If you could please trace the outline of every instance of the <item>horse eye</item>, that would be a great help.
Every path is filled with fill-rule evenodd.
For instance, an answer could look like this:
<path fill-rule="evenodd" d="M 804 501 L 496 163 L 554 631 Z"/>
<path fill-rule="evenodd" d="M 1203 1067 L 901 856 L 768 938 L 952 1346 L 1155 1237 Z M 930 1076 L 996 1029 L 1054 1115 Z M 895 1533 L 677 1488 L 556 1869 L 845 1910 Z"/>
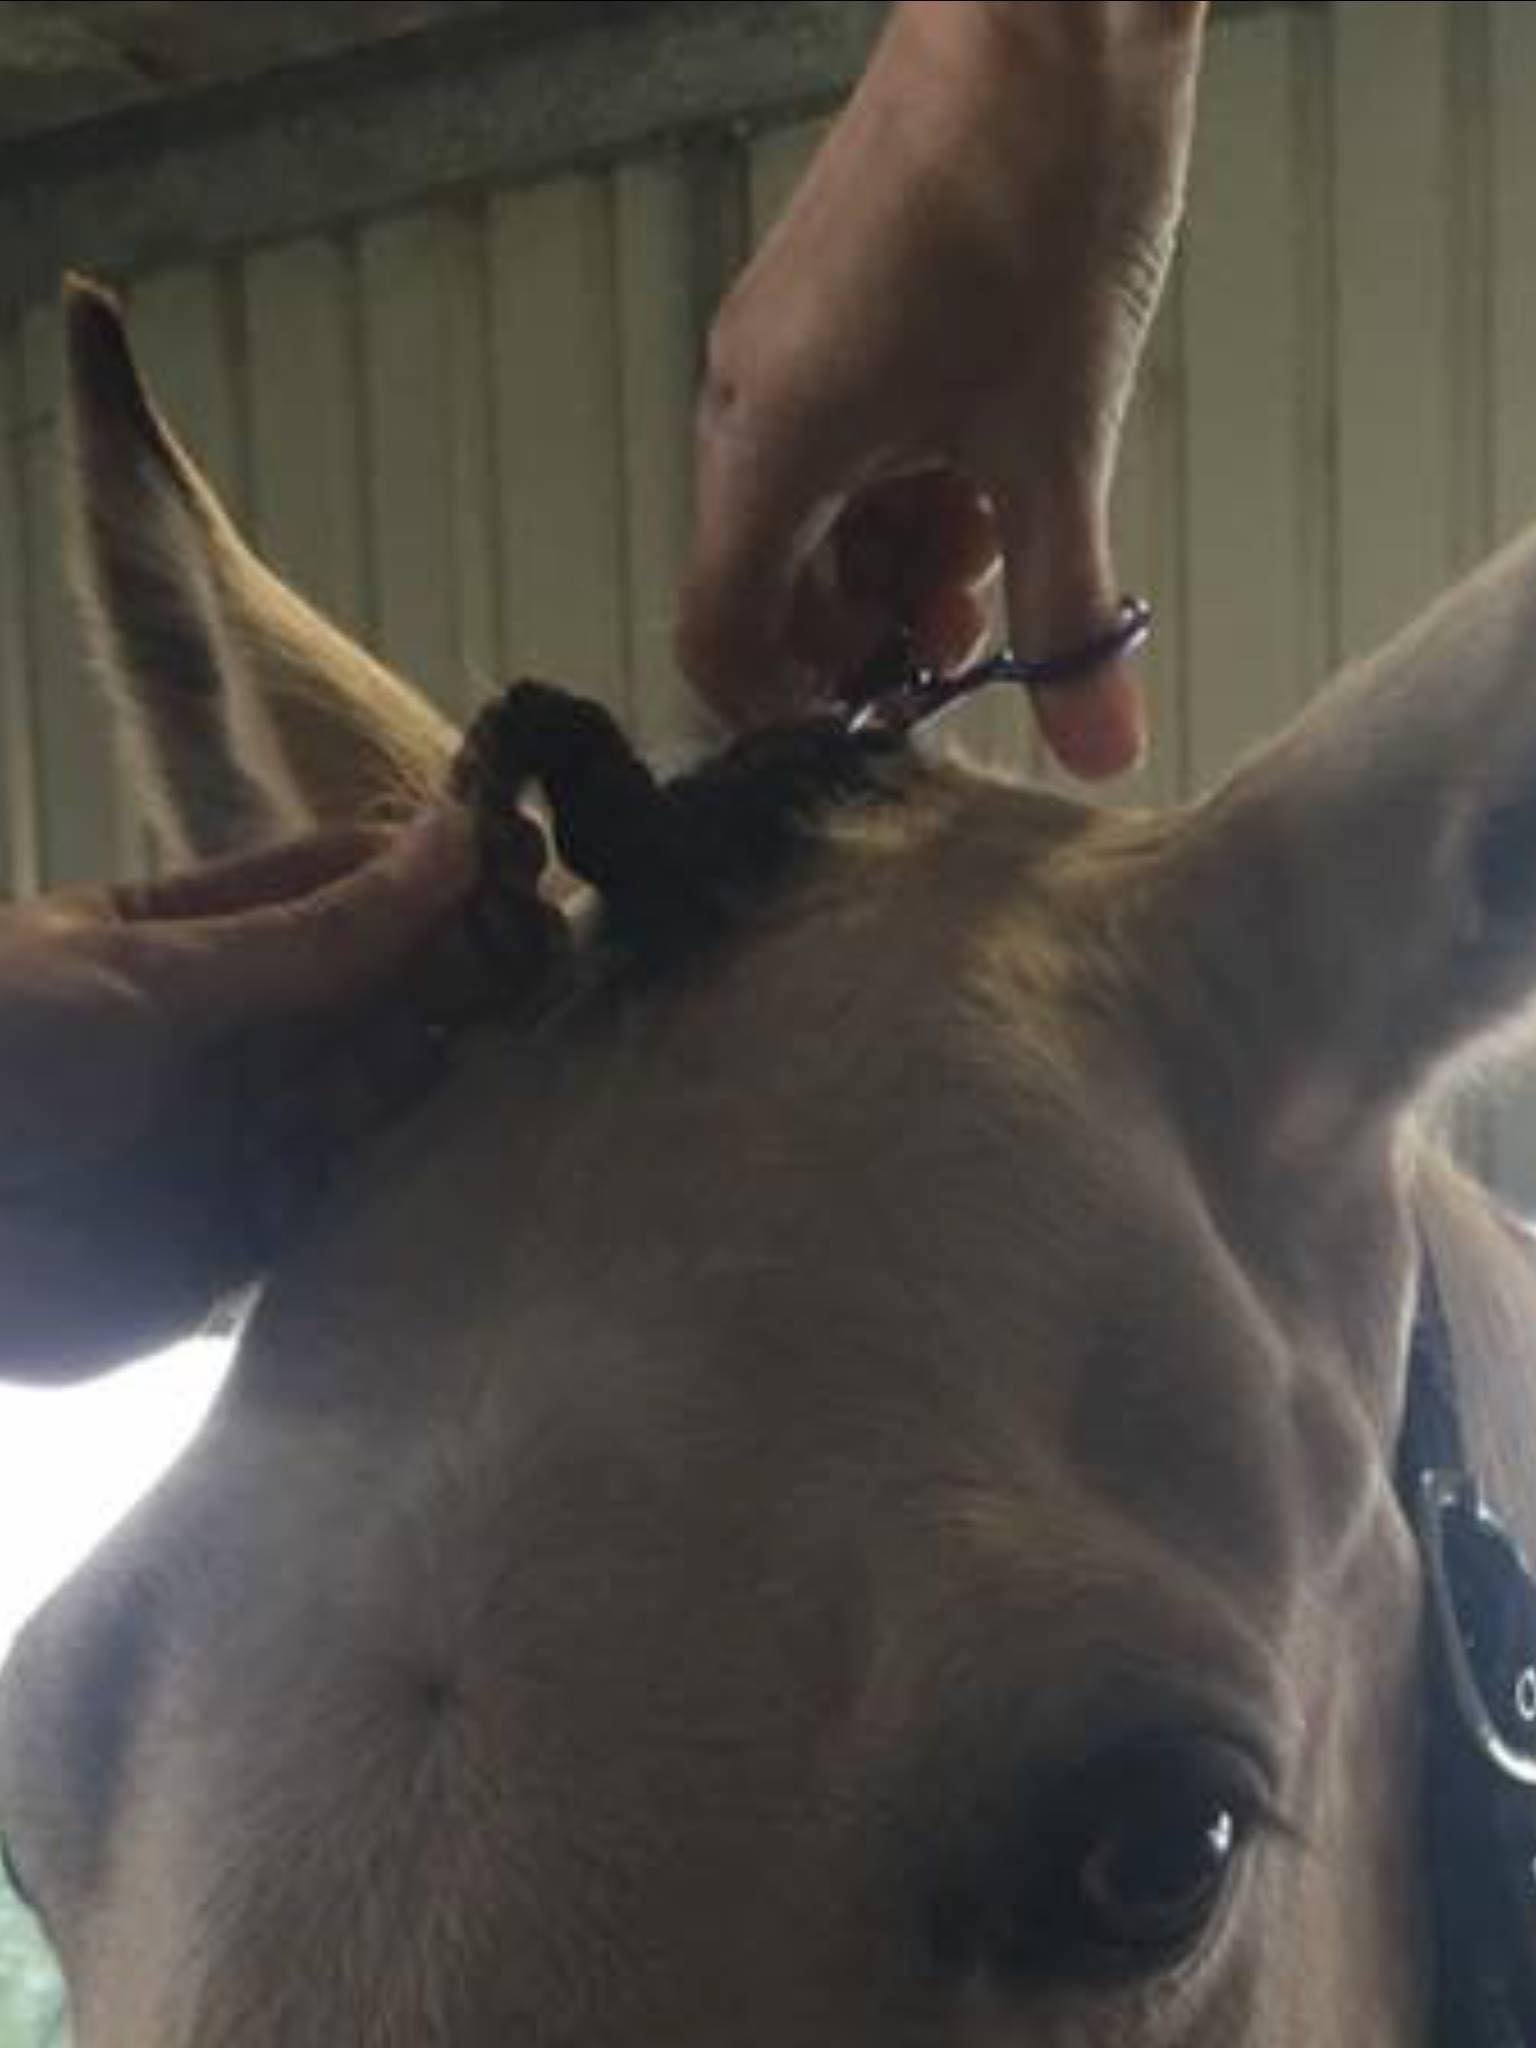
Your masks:
<path fill-rule="evenodd" d="M 1007 1987 L 1059 1980 L 1092 1981 L 1154 1975 L 1185 1960 L 1205 1937 L 1228 1895 L 1247 1838 L 1271 1811 L 1260 1768 L 1243 1752 L 1214 1740 L 1159 1736 L 1120 1746 L 1074 1771 L 1047 1795 L 1029 1792 L 1018 1802 L 999 1800 L 971 1846 L 929 1868 L 926 1883 L 926 1932 L 931 1959 L 944 1978 L 955 1982 L 980 1973 Z"/>
<path fill-rule="evenodd" d="M 1234 1760 L 1222 1752 L 1199 1747 L 1168 1747 L 1124 1757 L 1082 1790 L 1067 1828 L 1056 1881 L 1067 1889 L 1063 1916 L 1081 1950 L 1131 1966 L 1152 1967 L 1172 1960 L 1200 1936 L 1220 1903 L 1256 1810 L 1256 1801 Z"/>
<path fill-rule="evenodd" d="M 1087 1851 L 1076 1874 L 1084 1929 L 1106 1944 L 1124 1948 L 1158 1948 L 1181 1942 L 1199 1927 L 1213 1906 L 1237 1848 L 1238 1830 L 1235 1814 L 1212 1798 L 1200 1797 L 1183 1810 L 1133 1812 L 1111 1824 L 1108 1832 Z"/>

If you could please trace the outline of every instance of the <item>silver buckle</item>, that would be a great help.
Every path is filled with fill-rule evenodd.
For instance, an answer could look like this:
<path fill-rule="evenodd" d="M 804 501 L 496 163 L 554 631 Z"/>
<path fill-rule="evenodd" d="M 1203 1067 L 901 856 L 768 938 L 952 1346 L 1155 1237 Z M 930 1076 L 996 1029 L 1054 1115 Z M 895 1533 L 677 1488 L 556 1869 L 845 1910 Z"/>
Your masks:
<path fill-rule="evenodd" d="M 1460 1471 L 1428 1470 L 1420 1476 L 1416 1504 L 1417 1535 L 1425 1569 L 1436 1648 L 1463 1733 L 1476 1753 L 1501 1777 L 1529 1791 L 1536 1788 L 1536 1584 L 1509 1533 L 1487 1507 L 1473 1481 Z M 1521 1637 L 1516 1656 L 1510 1656 L 1512 1625 Z"/>

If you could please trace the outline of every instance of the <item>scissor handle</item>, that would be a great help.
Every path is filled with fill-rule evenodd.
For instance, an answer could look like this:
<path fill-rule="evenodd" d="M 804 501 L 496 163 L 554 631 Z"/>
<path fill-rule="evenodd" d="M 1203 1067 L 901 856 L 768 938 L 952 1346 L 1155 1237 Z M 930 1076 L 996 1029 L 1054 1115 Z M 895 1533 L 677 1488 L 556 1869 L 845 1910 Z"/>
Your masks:
<path fill-rule="evenodd" d="M 948 675 L 918 664 L 912 656 L 910 635 L 903 631 L 868 664 L 845 699 L 850 730 L 880 729 L 907 732 L 996 682 L 1014 682 L 1033 689 L 1072 686 L 1145 644 L 1152 630 L 1153 610 L 1146 598 L 1128 595 L 1121 599 L 1112 625 L 1073 649 L 1038 658 L 1025 658 L 1006 648 L 963 670 Z"/>

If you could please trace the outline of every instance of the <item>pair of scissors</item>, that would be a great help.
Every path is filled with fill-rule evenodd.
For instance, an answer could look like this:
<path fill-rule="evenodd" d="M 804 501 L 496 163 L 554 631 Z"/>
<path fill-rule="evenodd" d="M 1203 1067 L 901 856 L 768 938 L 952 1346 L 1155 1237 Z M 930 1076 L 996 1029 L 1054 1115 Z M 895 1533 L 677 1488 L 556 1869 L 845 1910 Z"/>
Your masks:
<path fill-rule="evenodd" d="M 1030 689 L 1052 689 L 1081 683 L 1108 663 L 1138 650 L 1151 635 L 1153 612 L 1146 599 L 1128 595 L 1121 600 L 1111 625 L 1076 648 L 1031 660 L 1006 648 L 962 670 L 946 674 L 917 662 L 910 633 L 903 631 L 878 652 L 843 692 L 842 706 L 849 731 L 907 734 L 995 683 L 1014 683 Z"/>

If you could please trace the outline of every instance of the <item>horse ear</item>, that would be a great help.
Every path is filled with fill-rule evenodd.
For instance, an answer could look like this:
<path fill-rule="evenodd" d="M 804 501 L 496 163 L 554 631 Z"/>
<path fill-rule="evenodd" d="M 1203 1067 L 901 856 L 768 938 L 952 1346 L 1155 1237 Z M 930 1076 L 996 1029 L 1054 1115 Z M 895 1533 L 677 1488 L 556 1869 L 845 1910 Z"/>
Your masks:
<path fill-rule="evenodd" d="M 309 825 L 395 815 L 438 790 L 456 740 L 452 728 L 426 702 L 289 590 L 252 553 L 158 412 L 139 374 L 115 300 L 95 284 L 72 278 L 65 287 L 70 461 L 66 493 L 75 581 L 89 641 L 126 742 L 136 789 L 162 854 L 173 859 L 216 853 Z"/>
<path fill-rule="evenodd" d="M 1230 1084 L 1245 1096 L 1264 1090 L 1319 1134 L 1336 1133 L 1348 1117 L 1403 1105 L 1470 1047 L 1518 1022 L 1536 986 L 1536 533 L 1497 557 L 1380 653 L 1344 674 L 1283 737 L 1256 755 L 1189 817 L 1172 854 L 1176 883 L 1164 902 L 1160 936 L 1202 989 L 1212 1037 L 1238 1048 Z"/>

